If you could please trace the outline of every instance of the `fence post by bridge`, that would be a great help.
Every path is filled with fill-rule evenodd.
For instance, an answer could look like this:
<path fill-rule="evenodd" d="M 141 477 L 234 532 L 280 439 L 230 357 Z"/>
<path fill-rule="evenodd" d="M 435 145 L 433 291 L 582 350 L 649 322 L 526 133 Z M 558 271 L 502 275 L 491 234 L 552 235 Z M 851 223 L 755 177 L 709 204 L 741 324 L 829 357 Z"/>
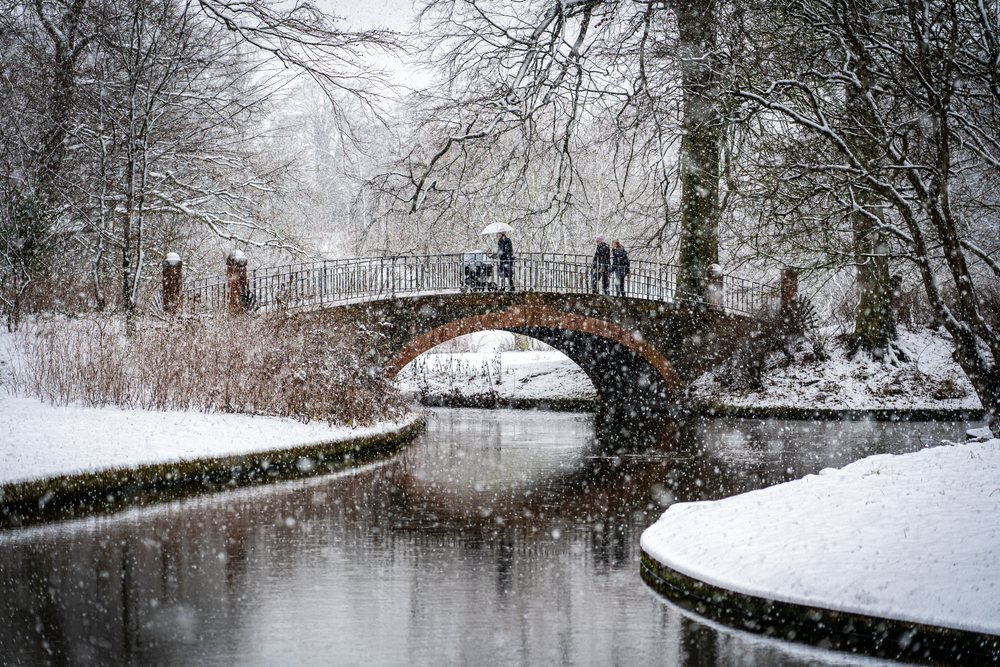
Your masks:
<path fill-rule="evenodd" d="M 782 311 L 786 311 L 797 297 L 798 287 L 798 273 L 796 269 L 792 268 L 784 268 L 781 273 L 780 284 L 780 307 Z"/>
<path fill-rule="evenodd" d="M 177 314 L 181 307 L 183 292 L 183 262 L 177 253 L 169 252 L 165 257 L 162 264 L 162 307 L 164 312 L 171 315 Z"/>
<path fill-rule="evenodd" d="M 247 257 L 241 250 L 233 250 L 228 256 L 226 262 L 227 289 L 226 296 L 229 313 L 233 315 L 237 315 L 245 313 L 247 309 L 248 281 L 247 274 Z"/>

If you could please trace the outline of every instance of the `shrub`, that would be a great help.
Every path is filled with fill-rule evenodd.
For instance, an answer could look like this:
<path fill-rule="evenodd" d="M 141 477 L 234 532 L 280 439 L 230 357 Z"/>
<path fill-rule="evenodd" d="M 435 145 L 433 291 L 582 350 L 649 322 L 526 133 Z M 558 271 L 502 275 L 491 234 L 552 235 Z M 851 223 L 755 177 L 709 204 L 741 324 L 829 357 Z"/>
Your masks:
<path fill-rule="evenodd" d="M 786 309 L 765 308 L 754 315 L 754 322 L 749 334 L 739 345 L 733 354 L 718 371 L 717 378 L 723 387 L 741 390 L 756 390 L 762 388 L 764 376 L 772 356 L 780 352 L 786 364 L 793 360 L 793 347 L 806 333 L 816 328 L 816 314 L 812 303 L 804 297 L 795 298 Z"/>
<path fill-rule="evenodd" d="M 250 317 L 189 318 L 170 321 L 140 320 L 132 336 L 126 336 L 123 321 L 107 317 L 41 322 L 17 336 L 18 363 L 14 370 L 14 388 L 60 405 L 75 402 L 93 406 L 114 405 L 132 408 L 224 411 L 294 417 L 303 421 L 324 420 L 338 424 L 364 424 L 401 415 L 405 403 L 377 365 L 373 352 L 379 335 L 363 322 L 338 321 L 334 316 L 319 318 L 275 313 Z"/>

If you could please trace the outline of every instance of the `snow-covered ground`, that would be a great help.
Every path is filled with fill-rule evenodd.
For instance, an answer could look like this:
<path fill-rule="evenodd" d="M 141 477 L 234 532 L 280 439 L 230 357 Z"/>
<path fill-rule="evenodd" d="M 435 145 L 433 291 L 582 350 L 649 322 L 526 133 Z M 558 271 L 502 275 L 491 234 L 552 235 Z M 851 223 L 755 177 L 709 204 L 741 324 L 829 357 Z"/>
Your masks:
<path fill-rule="evenodd" d="M 1000 633 L 1000 438 L 983 442 L 940 446 L 909 454 L 871 456 L 837 470 L 831 468 L 795 481 L 717 501 L 673 504 L 641 537 L 641 548 L 659 563 L 698 580 L 744 594 L 798 604 L 977 632 Z"/>
<path fill-rule="evenodd" d="M 397 422 L 385 423 L 370 427 L 332 427 L 324 423 L 304 423 L 290 419 L 233 414 L 175 411 L 165 412 L 103 408 L 53 406 L 33 398 L 8 396 L 0 389 L 0 484 L 101 470 L 206 458 L 211 458 L 329 443 L 390 432 L 413 422 L 416 414 Z"/>
<path fill-rule="evenodd" d="M 556 351 L 494 351 L 423 354 L 401 370 L 396 378 L 402 391 L 419 395 L 438 397 L 459 395 L 465 397 L 494 396 L 503 399 L 551 399 L 555 398 L 592 399 L 596 396 L 593 385 L 581 369 L 565 355 Z"/>
<path fill-rule="evenodd" d="M 780 363 L 781 354 L 775 355 L 777 363 L 765 375 L 763 389 L 756 391 L 739 391 L 722 387 L 716 372 L 707 373 L 694 382 L 690 393 L 696 399 L 721 405 L 747 407 L 791 407 L 849 410 L 902 409 L 948 409 L 979 410 L 981 405 L 967 377 L 952 357 L 953 346 L 947 334 L 926 329 L 915 331 L 900 329 L 898 343 L 910 359 L 897 365 L 882 364 L 866 355 L 849 356 L 844 344 L 830 337 L 829 342 L 830 359 L 822 362 L 812 359 L 808 344 L 796 352 L 794 362 L 786 366 Z"/>

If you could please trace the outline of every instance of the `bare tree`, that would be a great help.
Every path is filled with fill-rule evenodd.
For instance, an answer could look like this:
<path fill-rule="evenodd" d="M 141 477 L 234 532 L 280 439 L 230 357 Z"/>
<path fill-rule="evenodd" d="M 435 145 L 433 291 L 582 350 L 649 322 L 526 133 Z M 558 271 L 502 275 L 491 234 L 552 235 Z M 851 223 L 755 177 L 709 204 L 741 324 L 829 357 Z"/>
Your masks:
<path fill-rule="evenodd" d="M 59 207 L 58 176 L 66 154 L 66 140 L 70 133 L 76 78 L 82 57 L 91 42 L 92 27 L 84 14 L 85 0 L 39 1 L 29 3 L 0 3 L 0 29 L 4 77 L 0 94 L 0 132 L 3 163 L 0 169 L 0 236 L 3 240 L 0 246 L 0 284 L 8 328 L 16 328 L 21 316 L 25 295 L 38 274 L 45 271 L 59 235 L 56 227 Z"/>
<path fill-rule="evenodd" d="M 414 147 L 397 166 L 372 185 L 394 212 L 440 221 L 471 193 L 484 193 L 511 208 L 510 219 L 552 226 L 575 212 L 585 217 L 596 197 L 593 180 L 583 178 L 581 168 L 590 158 L 599 163 L 618 196 L 618 216 L 643 217 L 645 242 L 659 244 L 679 228 L 678 249 L 682 270 L 677 289 L 699 295 L 705 288 L 705 270 L 718 259 L 721 145 L 725 124 L 720 100 L 719 23 L 732 10 L 713 0 L 627 2 L 616 0 L 539 1 L 524 3 L 435 0 L 426 3 L 420 18 L 429 38 L 429 57 L 439 68 L 443 81 L 423 99 L 425 114 L 412 139 Z M 540 182 L 534 177 L 542 171 L 548 178 Z"/>
<path fill-rule="evenodd" d="M 785 32 L 774 32 L 774 48 L 803 26 L 817 26 L 831 51 L 841 54 L 837 59 L 815 61 L 792 75 L 748 86 L 738 94 L 784 119 L 820 143 L 833 160 L 802 165 L 804 169 L 822 175 L 839 202 L 849 202 L 851 216 L 879 238 L 890 240 L 899 257 L 915 266 L 934 312 L 955 340 L 956 356 L 991 415 L 994 428 L 1000 427 L 1000 335 L 985 318 L 985 285 L 1000 278 L 996 255 L 1000 252 L 998 202 L 995 186 L 1000 168 L 1000 88 L 997 84 L 998 24 L 997 8 L 967 0 L 801 0 L 791 6 Z M 850 90 L 850 104 L 830 92 L 831 81 Z"/>

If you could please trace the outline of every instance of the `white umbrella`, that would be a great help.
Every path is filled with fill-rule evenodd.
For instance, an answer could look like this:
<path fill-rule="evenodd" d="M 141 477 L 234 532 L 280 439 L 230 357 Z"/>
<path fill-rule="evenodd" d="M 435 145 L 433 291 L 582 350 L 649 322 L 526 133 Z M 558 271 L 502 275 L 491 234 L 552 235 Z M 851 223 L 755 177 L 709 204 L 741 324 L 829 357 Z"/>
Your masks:
<path fill-rule="evenodd" d="M 512 226 L 503 222 L 498 222 L 487 225 L 480 234 L 485 235 L 495 234 L 500 232 L 509 233 L 514 231 Z"/>

